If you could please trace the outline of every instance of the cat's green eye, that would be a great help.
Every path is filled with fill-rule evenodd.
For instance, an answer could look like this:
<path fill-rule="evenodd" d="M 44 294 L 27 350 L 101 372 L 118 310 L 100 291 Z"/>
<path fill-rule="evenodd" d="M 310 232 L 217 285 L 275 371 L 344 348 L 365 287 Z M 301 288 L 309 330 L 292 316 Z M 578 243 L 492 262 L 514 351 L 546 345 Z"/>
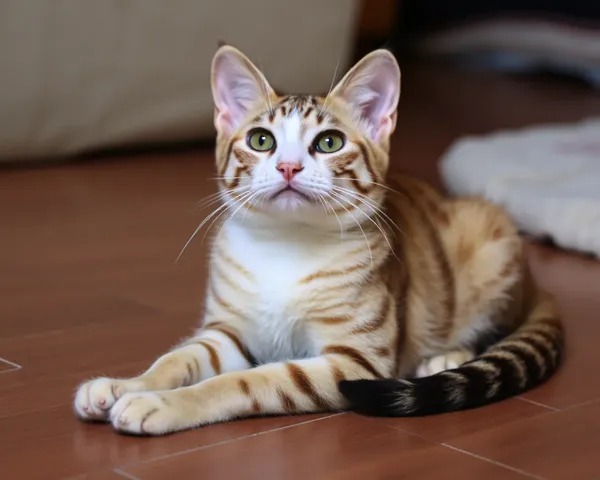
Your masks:
<path fill-rule="evenodd" d="M 257 129 L 250 132 L 247 138 L 247 143 L 249 147 L 256 151 L 263 152 L 269 151 L 274 149 L 275 145 L 275 138 L 271 133 L 264 129 Z"/>
<path fill-rule="evenodd" d="M 337 152 L 344 146 L 345 142 L 345 138 L 341 133 L 333 131 L 329 131 L 321 134 L 315 139 L 314 146 L 315 150 L 321 153 L 327 154 Z"/>

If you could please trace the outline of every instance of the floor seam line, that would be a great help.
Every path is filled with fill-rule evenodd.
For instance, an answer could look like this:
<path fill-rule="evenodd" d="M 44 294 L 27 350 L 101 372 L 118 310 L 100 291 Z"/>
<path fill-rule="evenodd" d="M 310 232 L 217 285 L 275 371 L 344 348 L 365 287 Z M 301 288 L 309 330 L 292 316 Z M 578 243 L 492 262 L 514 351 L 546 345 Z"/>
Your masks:
<path fill-rule="evenodd" d="M 113 472 L 120 476 L 121 476 L 130 480 L 141 480 L 140 478 L 129 473 L 125 471 L 120 468 L 116 468 L 112 470 L 114 471 Z"/>
<path fill-rule="evenodd" d="M 509 465 L 474 453 L 451 445 L 443 442 L 439 444 L 450 449 L 472 457 L 486 462 L 506 469 L 537 480 L 546 480 L 545 478 L 520 469 Z"/>
<path fill-rule="evenodd" d="M 0 361 L 1 361 L 13 367 L 12 369 L 1 371 L 0 374 L 7 373 L 20 370 L 23 369 L 22 365 L 18 364 L 7 359 L 3 357 L 0 357 Z"/>
<path fill-rule="evenodd" d="M 524 397 L 518 396 L 517 399 L 537 406 L 545 408 L 552 411 L 560 411 L 560 409 L 555 407 L 550 406 L 539 402 L 534 401 Z"/>
<path fill-rule="evenodd" d="M 325 420 L 345 414 L 341 411 L 340 413 L 336 413 L 319 418 L 305 421 L 285 426 L 235 438 L 196 447 L 190 448 L 176 452 L 155 457 L 147 460 L 126 465 L 121 468 L 127 468 L 150 463 L 194 452 L 205 450 L 213 447 L 217 447 L 267 434 L 285 430 L 299 426 L 317 422 Z"/>

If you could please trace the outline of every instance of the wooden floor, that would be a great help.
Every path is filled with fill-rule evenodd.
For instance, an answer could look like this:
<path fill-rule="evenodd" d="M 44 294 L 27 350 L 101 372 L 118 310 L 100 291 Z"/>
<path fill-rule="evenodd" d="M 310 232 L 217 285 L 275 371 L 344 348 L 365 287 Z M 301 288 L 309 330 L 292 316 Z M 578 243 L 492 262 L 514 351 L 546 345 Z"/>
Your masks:
<path fill-rule="evenodd" d="M 522 397 L 473 411 L 419 419 L 377 419 L 345 414 L 253 419 L 208 427 L 162 438 L 136 438 L 116 435 L 108 426 L 78 423 L 71 411 L 71 397 L 78 381 L 101 374 L 120 376 L 136 374 L 154 358 L 193 329 L 202 303 L 206 253 L 201 234 L 178 263 L 174 263 L 179 251 L 206 211 L 193 211 L 196 202 L 214 190 L 211 149 L 113 157 L 48 168 L 0 171 L 0 358 L 0 478 L 8 480 L 46 479 L 286 479 L 523 479 L 592 480 L 600 477 L 600 262 L 547 247 L 530 247 L 531 259 L 538 279 L 557 295 L 567 323 L 568 347 L 564 368 L 550 383 Z M 403 168 L 438 183 L 434 162 L 456 136 L 544 121 L 569 121 L 600 113 L 600 96 L 577 85 L 541 79 L 520 80 L 451 72 L 439 67 L 406 68 L 398 131 L 394 140 L 394 168 Z"/>

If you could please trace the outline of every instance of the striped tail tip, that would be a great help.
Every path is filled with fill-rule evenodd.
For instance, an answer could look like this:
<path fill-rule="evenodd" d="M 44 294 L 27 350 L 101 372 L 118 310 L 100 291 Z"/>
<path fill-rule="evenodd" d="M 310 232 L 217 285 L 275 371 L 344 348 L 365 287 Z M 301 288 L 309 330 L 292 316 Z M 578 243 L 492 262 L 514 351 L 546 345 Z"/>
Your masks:
<path fill-rule="evenodd" d="M 423 416 L 475 408 L 504 399 L 516 393 L 518 389 L 514 382 L 502 384 L 498 381 L 498 372 L 490 377 L 483 369 L 469 367 L 462 367 L 422 378 L 402 379 L 345 381 L 339 383 L 339 390 L 349 402 L 350 408 L 358 413 L 374 416 L 400 417 Z"/>
<path fill-rule="evenodd" d="M 352 410 L 358 413 L 373 416 L 391 417 L 392 416 L 407 416 L 411 415 L 414 397 L 413 386 L 407 381 L 392 379 L 383 379 L 381 380 L 367 380 L 341 381 L 338 386 L 341 393 L 348 401 Z"/>

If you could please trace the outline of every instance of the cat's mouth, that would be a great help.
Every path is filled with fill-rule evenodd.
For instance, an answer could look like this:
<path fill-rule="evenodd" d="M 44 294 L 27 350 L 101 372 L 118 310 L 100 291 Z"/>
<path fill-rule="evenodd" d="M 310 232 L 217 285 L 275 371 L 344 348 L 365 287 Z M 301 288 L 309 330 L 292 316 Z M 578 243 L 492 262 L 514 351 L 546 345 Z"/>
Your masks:
<path fill-rule="evenodd" d="M 286 186 L 274 194 L 270 199 L 273 200 L 280 198 L 298 199 L 302 199 L 310 202 L 312 199 L 307 195 L 299 190 L 289 185 Z"/>

